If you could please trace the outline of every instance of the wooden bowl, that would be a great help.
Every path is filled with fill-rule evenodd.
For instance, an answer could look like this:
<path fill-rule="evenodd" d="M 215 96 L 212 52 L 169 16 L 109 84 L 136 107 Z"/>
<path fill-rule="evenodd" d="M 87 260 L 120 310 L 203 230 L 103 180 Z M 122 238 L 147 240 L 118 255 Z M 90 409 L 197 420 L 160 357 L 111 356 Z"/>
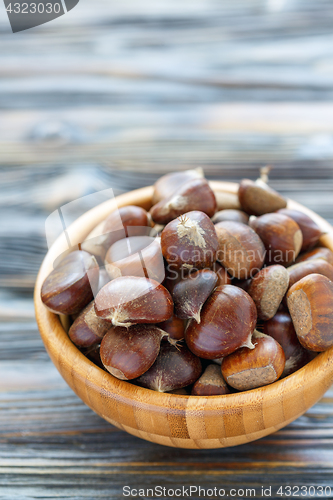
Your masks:
<path fill-rule="evenodd" d="M 241 393 L 210 397 L 173 395 L 151 391 L 117 379 L 88 360 L 70 341 L 62 325 L 59 316 L 48 311 L 41 302 L 40 293 L 42 283 L 51 270 L 55 257 L 67 249 L 65 238 L 59 238 L 50 249 L 44 260 L 38 275 L 35 291 L 35 306 L 38 325 L 45 346 L 53 362 L 62 376 L 77 395 L 95 412 L 113 425 L 143 439 L 168 446 L 186 448 L 215 448 L 233 446 L 253 441 L 274 432 L 288 424 L 300 416 L 319 400 L 333 382 L 333 347 L 317 356 L 314 360 L 293 374 L 270 385 Z M 98 206 L 86 213 L 70 226 L 70 233 L 82 241 L 114 208 L 114 202 L 110 201 Z M 133 204 L 150 209 L 153 187 L 147 187 L 120 196 L 116 199 L 118 207 Z M 321 238 L 321 244 L 333 250 L 333 229 L 327 222 L 306 208 L 290 201 L 288 206 L 300 209 L 312 216 L 327 234 Z M 237 192 L 238 185 L 233 183 L 210 182 L 218 198 L 232 199 Z"/>

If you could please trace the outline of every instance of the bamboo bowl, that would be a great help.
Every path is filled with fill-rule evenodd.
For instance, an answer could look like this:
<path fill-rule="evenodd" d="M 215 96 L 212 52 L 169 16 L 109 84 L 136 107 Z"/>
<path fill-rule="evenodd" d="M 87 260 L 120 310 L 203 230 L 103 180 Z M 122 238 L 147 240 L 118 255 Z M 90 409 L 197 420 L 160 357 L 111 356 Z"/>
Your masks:
<path fill-rule="evenodd" d="M 55 259 L 59 254 L 67 249 L 64 239 L 58 238 L 47 254 L 38 274 L 35 290 L 35 308 L 38 325 L 45 347 L 58 371 L 76 394 L 92 409 L 105 420 L 119 428 L 146 440 L 173 447 L 201 449 L 228 447 L 250 442 L 270 434 L 285 426 L 303 414 L 322 397 L 333 382 L 333 347 L 319 355 L 307 365 L 293 374 L 270 385 L 241 393 L 207 397 L 174 395 L 154 392 L 117 379 L 92 363 L 72 344 L 67 335 L 58 315 L 49 312 L 41 302 L 40 295 L 42 283 L 51 270 Z M 94 208 L 75 221 L 68 229 L 82 241 L 114 208 L 114 202 L 109 201 Z M 152 186 L 124 194 L 116 198 L 117 207 L 133 204 L 149 209 L 153 190 Z M 297 203 L 290 201 L 287 206 L 302 210 L 312 216 L 327 234 L 321 238 L 321 245 L 333 249 L 333 228 L 320 217 Z M 233 183 L 211 182 L 211 186 L 217 195 L 231 198 L 237 193 L 238 185 Z"/>

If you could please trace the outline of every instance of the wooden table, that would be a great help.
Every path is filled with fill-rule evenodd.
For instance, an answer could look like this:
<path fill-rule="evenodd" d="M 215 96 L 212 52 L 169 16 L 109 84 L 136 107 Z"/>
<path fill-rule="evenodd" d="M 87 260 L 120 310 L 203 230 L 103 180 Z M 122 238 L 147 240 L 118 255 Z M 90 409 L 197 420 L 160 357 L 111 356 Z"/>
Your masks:
<path fill-rule="evenodd" d="M 333 222 L 333 100 L 333 7 L 329 1 L 237 0 L 226 2 L 208 0 L 143 2 L 99 0 L 81 3 L 65 17 L 25 33 L 12 35 L 3 9 L 0 19 L 0 208 L 0 407 L 0 498 L 17 500 L 42 498 L 91 499 L 123 499 L 123 488 L 182 488 L 196 487 L 224 489 L 226 495 L 245 499 L 254 493 L 235 490 L 255 488 L 255 498 L 269 497 L 276 499 L 289 496 L 333 498 L 333 389 L 308 413 L 278 433 L 251 444 L 229 449 L 202 451 L 176 450 L 144 442 L 110 426 L 84 405 L 65 384 L 45 353 L 34 319 L 32 292 L 37 269 L 47 249 L 44 230 L 45 218 L 59 206 L 92 192 L 112 187 L 115 194 L 152 183 L 163 172 L 201 165 L 209 178 L 237 181 L 244 176 L 255 178 L 261 165 L 272 163 L 271 185 Z M 86 199 L 76 211 L 89 207 Z M 204 498 L 194 491 L 191 498 Z M 328 487 L 321 497 L 320 486 Z M 147 491 L 140 498 L 152 498 Z"/>

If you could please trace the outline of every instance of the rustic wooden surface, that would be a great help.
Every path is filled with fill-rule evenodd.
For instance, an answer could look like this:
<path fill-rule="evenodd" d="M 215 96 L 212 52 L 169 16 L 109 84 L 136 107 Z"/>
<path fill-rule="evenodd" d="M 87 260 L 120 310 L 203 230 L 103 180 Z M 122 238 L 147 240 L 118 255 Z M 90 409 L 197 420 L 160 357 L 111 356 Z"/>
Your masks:
<path fill-rule="evenodd" d="M 115 429 L 94 414 L 69 389 L 47 357 L 36 327 L 32 302 L 33 282 L 46 249 L 44 223 L 48 214 L 64 203 L 95 191 L 112 187 L 116 193 L 150 184 L 164 171 L 202 165 L 210 178 L 238 181 L 243 176 L 254 178 L 260 165 L 273 163 L 272 186 L 333 222 L 333 122 L 333 42 L 332 33 L 333 7 L 330 1 L 239 0 L 222 2 L 210 0 L 141 2 L 100 0 L 82 2 L 67 16 L 25 33 L 12 35 L 3 8 L 0 14 L 0 253 L 0 407 L 0 499 L 64 498 L 69 499 L 122 499 L 122 487 L 189 486 L 232 488 L 256 488 L 259 499 L 262 487 L 272 486 L 272 498 L 281 498 L 277 493 L 278 486 L 327 485 L 333 489 L 333 393 L 332 389 L 307 414 L 277 433 L 252 444 L 224 450 L 195 451 L 175 450 L 147 443 Z"/>

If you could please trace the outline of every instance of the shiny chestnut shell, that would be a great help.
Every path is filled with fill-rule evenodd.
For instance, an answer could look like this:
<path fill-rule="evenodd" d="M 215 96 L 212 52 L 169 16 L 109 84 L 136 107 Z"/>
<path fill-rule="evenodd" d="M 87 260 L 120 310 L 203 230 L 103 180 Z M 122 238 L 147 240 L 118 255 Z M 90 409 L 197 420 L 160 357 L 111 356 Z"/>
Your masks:
<path fill-rule="evenodd" d="M 320 274 L 328 278 L 333 282 L 333 266 L 323 259 L 317 258 L 319 259 L 312 259 L 297 263 L 287 268 L 289 275 L 289 289 L 298 281 L 306 276 L 310 274 Z"/>
<path fill-rule="evenodd" d="M 159 237 L 143 236 L 132 236 L 116 241 L 108 250 L 105 257 L 105 268 L 112 279 L 122 276 L 135 276 L 149 278 L 161 282 L 165 279 L 165 274 L 164 264 Z"/>
<path fill-rule="evenodd" d="M 247 279 L 251 277 L 262 268 L 265 258 L 265 248 L 263 243 L 260 238 L 252 228 L 239 222 L 229 221 L 215 223 L 215 229 L 217 234 L 219 246 L 217 256 L 218 261 L 223 265 L 230 275 L 239 279 Z"/>
<path fill-rule="evenodd" d="M 225 209 L 217 212 L 215 214 L 212 218 L 212 223 L 216 224 L 220 222 L 229 221 L 239 222 L 247 225 L 249 221 L 249 215 L 242 211 L 237 209 Z"/>
<path fill-rule="evenodd" d="M 154 190 L 152 200 L 152 205 L 154 205 L 160 201 L 170 196 L 182 186 L 192 180 L 196 179 L 200 179 L 204 177 L 203 169 L 199 168 L 176 172 L 172 172 L 165 175 L 161 177 L 155 182 L 154 186 Z"/>
<path fill-rule="evenodd" d="M 255 304 L 249 295 L 241 289 L 230 285 L 224 285 L 216 288 L 204 305 L 201 312 L 201 321 L 199 325 L 195 320 L 191 319 L 185 332 L 185 340 L 190 350 L 196 355 L 206 359 L 211 359 L 220 358 L 226 356 L 242 346 L 247 345 L 251 347 L 251 343 L 250 339 L 256 325 L 257 317 L 257 312 Z"/>
<path fill-rule="evenodd" d="M 151 216 L 154 222 L 158 224 L 166 224 L 185 213 L 192 211 L 200 211 L 205 213 L 208 217 L 212 217 L 216 210 L 216 201 L 214 193 L 205 179 L 195 179 L 183 185 L 168 198 L 162 200 L 152 207 L 150 211 Z"/>
<path fill-rule="evenodd" d="M 281 376 L 282 378 L 291 374 L 303 366 L 311 360 L 311 353 L 302 347 L 298 339 L 289 313 L 284 311 L 280 311 L 271 319 L 263 324 L 263 330 L 265 334 L 270 336 L 276 340 L 280 344 L 284 351 L 286 360 L 284 369 Z"/>
<path fill-rule="evenodd" d="M 172 316 L 173 310 L 173 301 L 167 289 L 154 280 L 138 277 L 124 276 L 111 281 L 102 288 L 97 295 L 95 301 L 95 309 L 97 316 L 112 322 L 114 326 L 128 326 L 139 323 L 158 323 L 167 320 Z"/>
<path fill-rule="evenodd" d="M 296 260 L 296 264 L 297 263 L 314 259 L 322 259 L 326 261 L 330 264 L 333 265 L 333 253 L 329 248 L 323 247 L 319 247 L 301 254 Z"/>
<path fill-rule="evenodd" d="M 200 324 L 200 312 L 203 305 L 216 286 L 218 281 L 218 277 L 216 273 L 208 269 L 204 269 L 191 273 L 174 287 L 172 295 L 174 306 L 175 314 L 178 318 L 185 319 L 196 318 L 194 319 Z"/>
<path fill-rule="evenodd" d="M 87 348 L 99 343 L 111 326 L 109 322 L 104 320 L 96 315 L 93 300 L 77 317 L 69 329 L 68 336 L 77 347 L 83 348 Z"/>
<path fill-rule="evenodd" d="M 122 380 L 130 380 L 140 376 L 149 369 L 157 358 L 160 348 L 161 337 L 165 334 L 159 328 L 154 325 L 134 325 L 129 328 L 119 327 L 111 327 L 102 340 L 100 350 L 100 355 L 102 363 L 109 372 L 116 377 Z"/>
<path fill-rule="evenodd" d="M 302 252 L 310 249 L 314 247 L 323 233 L 320 227 L 316 223 L 313 219 L 303 212 L 293 209 L 286 208 L 278 210 L 278 213 L 281 213 L 293 219 L 299 226 L 302 232 L 303 237 L 303 241 L 301 250 Z"/>
<path fill-rule="evenodd" d="M 150 369 L 136 380 L 139 385 L 159 392 L 164 392 L 179 389 L 187 386 L 193 383 L 200 377 L 202 370 L 201 362 L 199 358 L 192 353 L 186 346 L 181 344 L 177 348 L 167 342 L 161 344 L 160 352 L 155 362 Z"/>
<path fill-rule="evenodd" d="M 256 232 L 264 243 L 266 250 L 266 265 L 272 265 L 274 264 L 289 265 L 294 262 L 300 251 L 302 246 L 303 238 L 302 233 L 297 223 L 289 217 L 280 213 L 268 213 L 250 221 L 250 225 Z"/>
<path fill-rule="evenodd" d="M 177 317 L 178 316 L 172 315 L 169 319 L 163 322 L 156 324 L 156 326 L 160 328 L 164 331 L 168 333 L 169 337 L 172 339 L 178 340 L 182 340 L 184 338 L 184 334 L 186 325 L 186 321 Z"/>
<path fill-rule="evenodd" d="M 97 291 L 99 279 L 99 267 L 95 257 L 84 251 L 77 250 L 70 253 L 63 258 L 45 280 L 41 289 L 41 299 L 45 306 L 53 312 L 68 315 L 78 314 L 93 298 L 93 292 Z"/>

